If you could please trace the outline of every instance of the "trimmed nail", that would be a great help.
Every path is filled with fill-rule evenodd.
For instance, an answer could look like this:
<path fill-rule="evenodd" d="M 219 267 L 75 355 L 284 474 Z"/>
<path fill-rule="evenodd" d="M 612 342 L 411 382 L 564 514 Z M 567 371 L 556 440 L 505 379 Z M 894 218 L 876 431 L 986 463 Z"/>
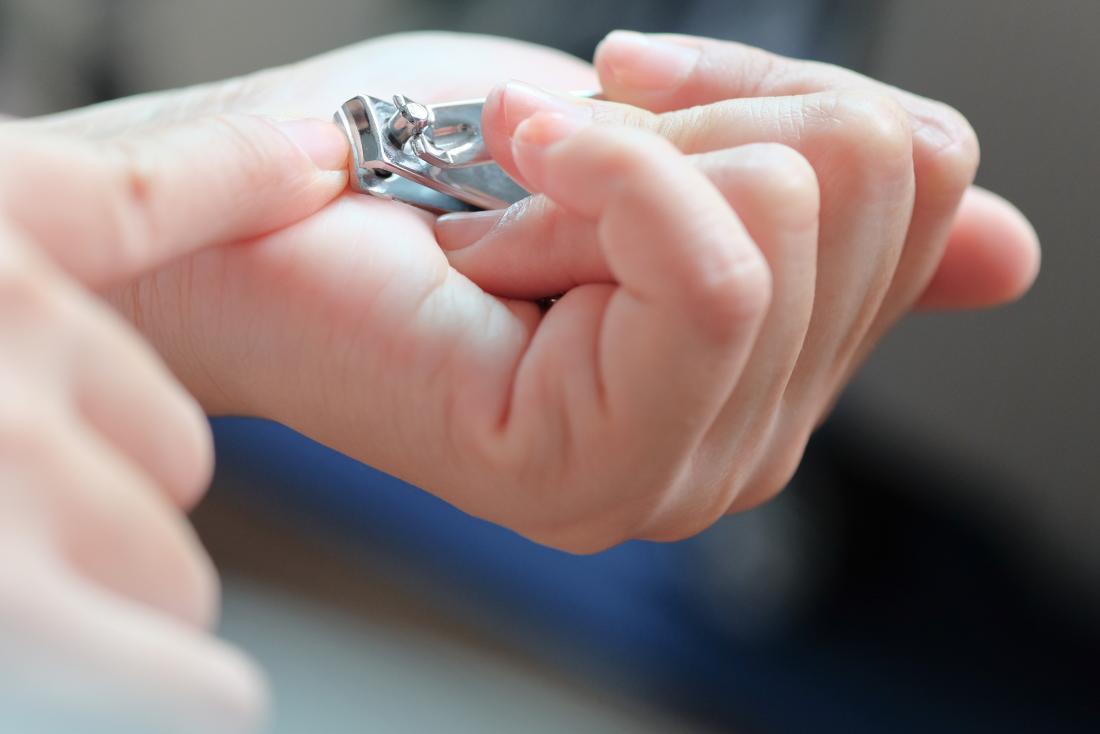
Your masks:
<path fill-rule="evenodd" d="M 514 144 L 525 149 L 543 149 L 560 141 L 587 125 L 584 121 L 557 113 L 538 113 L 520 124 L 514 136 Z"/>
<path fill-rule="evenodd" d="M 459 250 L 475 243 L 487 234 L 497 223 L 503 214 L 504 210 L 490 210 L 486 211 L 450 213 L 437 218 L 435 225 L 435 233 L 438 243 L 443 250 L 449 252 Z"/>
<path fill-rule="evenodd" d="M 510 81 L 503 87 L 501 101 L 504 114 L 504 120 L 508 130 L 513 133 L 519 124 L 539 112 L 550 112 L 577 119 L 590 120 L 593 114 L 590 106 L 583 100 L 566 95 L 560 95 L 527 83 L 516 81 Z"/>
<path fill-rule="evenodd" d="M 346 168 L 349 146 L 345 135 L 331 122 L 314 119 L 302 119 L 276 122 L 278 129 L 304 152 L 320 170 L 341 171 Z"/>
<path fill-rule="evenodd" d="M 661 91 L 675 89 L 684 83 L 697 64 L 701 54 L 700 50 L 666 41 L 637 32 L 617 30 L 611 33 L 601 42 L 597 50 L 598 64 L 606 64 L 616 82 L 623 86 L 644 91 Z"/>

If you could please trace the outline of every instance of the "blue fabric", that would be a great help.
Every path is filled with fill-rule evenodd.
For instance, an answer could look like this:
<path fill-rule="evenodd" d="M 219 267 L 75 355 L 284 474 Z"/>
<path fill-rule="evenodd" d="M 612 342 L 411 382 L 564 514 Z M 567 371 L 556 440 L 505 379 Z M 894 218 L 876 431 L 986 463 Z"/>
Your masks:
<path fill-rule="evenodd" d="M 276 424 L 248 419 L 218 419 L 215 426 L 219 471 L 248 479 L 231 483 L 252 495 L 252 499 L 319 522 L 345 538 L 400 560 L 405 581 L 424 593 L 456 596 L 469 614 L 484 622 L 487 610 L 504 609 L 508 612 L 492 622 L 495 631 L 528 642 L 532 627 L 550 631 L 573 647 L 591 650 L 610 665 L 646 669 L 671 663 L 689 665 L 714 653 L 707 632 L 682 624 L 693 601 L 684 593 L 683 568 L 690 565 L 694 549 L 690 543 L 672 545 L 631 542 L 596 555 L 576 556 L 539 546 L 510 531 L 475 518 L 418 489 L 306 439 Z"/>
<path fill-rule="evenodd" d="M 1035 598 L 981 527 L 958 515 L 903 498 L 923 496 L 919 487 L 943 480 L 874 445 L 877 435 L 826 429 L 808 451 L 805 466 L 814 477 L 813 493 L 838 497 L 845 531 L 825 545 L 839 555 L 838 567 L 812 602 L 813 614 L 769 638 L 753 640 L 735 635 L 738 598 L 713 594 L 714 547 L 706 548 L 706 536 L 676 544 L 629 543 L 593 556 L 575 556 L 538 546 L 509 531 L 471 517 L 417 489 L 312 442 L 283 427 L 256 420 L 221 419 L 214 422 L 220 473 L 252 502 L 275 507 L 346 541 L 350 553 L 361 548 L 410 590 L 571 672 L 738 730 L 769 732 L 967 732 L 1100 731 L 1100 711 L 1091 688 L 1100 639 L 1052 614 L 1044 601 Z"/>

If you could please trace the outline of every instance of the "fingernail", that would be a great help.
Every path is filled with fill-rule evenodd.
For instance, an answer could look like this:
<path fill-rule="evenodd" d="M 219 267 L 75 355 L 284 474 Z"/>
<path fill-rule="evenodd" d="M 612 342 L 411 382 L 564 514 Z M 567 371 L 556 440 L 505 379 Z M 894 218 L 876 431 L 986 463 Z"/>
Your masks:
<path fill-rule="evenodd" d="M 513 137 L 513 157 L 523 177 L 538 190 L 542 190 L 544 160 L 548 148 L 590 124 L 586 121 L 556 113 L 541 112 L 520 123 Z"/>
<path fill-rule="evenodd" d="M 349 146 L 345 135 L 331 122 L 314 119 L 302 119 L 276 122 L 278 129 L 300 148 L 320 170 L 339 171 L 346 169 Z"/>
<path fill-rule="evenodd" d="M 698 62 L 701 52 L 697 49 L 673 43 L 637 32 L 617 30 L 612 32 L 602 41 L 597 50 L 597 65 L 606 65 L 616 82 L 623 86 L 646 91 L 658 91 L 675 89 L 684 83 Z"/>
<path fill-rule="evenodd" d="M 559 95 L 533 85 L 517 81 L 510 81 L 503 87 L 502 100 L 504 120 L 509 132 L 514 132 L 519 124 L 539 112 L 548 112 L 583 120 L 592 119 L 592 108 L 583 100 L 565 95 Z"/>
<path fill-rule="evenodd" d="M 435 227 L 435 232 L 438 243 L 443 250 L 449 252 L 459 250 L 475 243 L 487 234 L 497 223 L 504 213 L 501 209 L 476 212 L 462 212 L 443 215 L 436 220 Z"/>
<path fill-rule="evenodd" d="M 527 149 L 534 148 L 544 149 L 564 139 L 578 130 L 586 126 L 584 121 L 562 115 L 558 113 L 539 113 L 523 121 L 518 128 L 514 136 L 514 144 Z"/>

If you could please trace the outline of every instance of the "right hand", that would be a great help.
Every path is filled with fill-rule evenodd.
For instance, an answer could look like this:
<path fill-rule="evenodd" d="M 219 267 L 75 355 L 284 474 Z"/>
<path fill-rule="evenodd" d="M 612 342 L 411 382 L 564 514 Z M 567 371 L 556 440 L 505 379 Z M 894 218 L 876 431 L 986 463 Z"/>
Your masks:
<path fill-rule="evenodd" d="M 256 670 L 238 653 L 207 634 L 217 615 L 218 585 L 215 570 L 182 512 L 202 497 L 213 469 L 210 431 L 198 406 L 133 329 L 88 289 L 111 287 L 199 249 L 268 233 L 315 211 L 344 188 L 346 142 L 327 122 L 297 122 L 279 127 L 257 118 L 222 117 L 100 146 L 14 127 L 0 130 L 0 652 L 0 724 L 19 730 L 81 731 L 208 732 L 252 730 L 264 713 L 264 686 Z M 313 164 L 306 150 L 332 170 Z"/>

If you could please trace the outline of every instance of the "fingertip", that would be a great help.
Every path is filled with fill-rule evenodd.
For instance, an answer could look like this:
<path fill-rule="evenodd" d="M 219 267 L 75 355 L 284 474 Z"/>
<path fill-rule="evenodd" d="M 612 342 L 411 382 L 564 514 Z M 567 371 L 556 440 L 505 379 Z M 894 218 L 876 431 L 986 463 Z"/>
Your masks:
<path fill-rule="evenodd" d="M 1042 252 L 1040 238 L 1032 222 L 1020 209 L 1006 199 L 992 192 L 982 189 L 972 188 L 968 195 L 972 200 L 982 199 L 991 211 L 999 211 L 1005 231 L 1001 236 L 1004 255 L 1002 259 L 1004 292 L 1006 300 L 1015 300 L 1028 292 L 1036 281 L 1041 267 Z"/>
<path fill-rule="evenodd" d="M 503 82 L 495 85 L 486 96 L 482 108 L 482 123 L 484 134 L 498 134 L 507 132 L 504 128 L 503 106 L 502 105 L 504 93 L 507 82 Z"/>
<path fill-rule="evenodd" d="M 592 120 L 594 113 L 588 101 L 571 95 L 557 93 L 517 80 L 510 80 L 494 89 L 486 100 L 482 116 L 484 134 L 489 152 L 501 167 L 521 184 L 530 189 L 514 159 L 513 140 L 517 129 L 522 122 L 541 112 L 549 112 L 583 121 Z"/>
<path fill-rule="evenodd" d="M 515 179 L 519 176 L 511 156 L 511 137 L 512 131 L 508 127 L 505 119 L 503 102 L 505 83 L 501 83 L 494 87 L 487 96 L 482 111 L 481 123 L 482 127 L 482 136 L 489 153 L 496 163 Z"/>
<path fill-rule="evenodd" d="M 1041 250 L 1039 238 L 1032 224 L 1016 206 L 999 195 L 978 187 L 971 187 L 964 196 L 944 256 L 936 273 L 919 304 L 924 309 L 956 309 L 992 307 L 1013 301 L 1023 296 L 1032 286 L 1038 276 L 1041 260 Z"/>
<path fill-rule="evenodd" d="M 662 94 L 674 91 L 687 81 L 699 62 L 701 50 L 695 47 L 674 43 L 660 37 L 626 30 L 616 30 L 607 35 L 597 47 L 594 57 L 594 63 L 604 89 L 614 90 L 618 93 Z"/>

